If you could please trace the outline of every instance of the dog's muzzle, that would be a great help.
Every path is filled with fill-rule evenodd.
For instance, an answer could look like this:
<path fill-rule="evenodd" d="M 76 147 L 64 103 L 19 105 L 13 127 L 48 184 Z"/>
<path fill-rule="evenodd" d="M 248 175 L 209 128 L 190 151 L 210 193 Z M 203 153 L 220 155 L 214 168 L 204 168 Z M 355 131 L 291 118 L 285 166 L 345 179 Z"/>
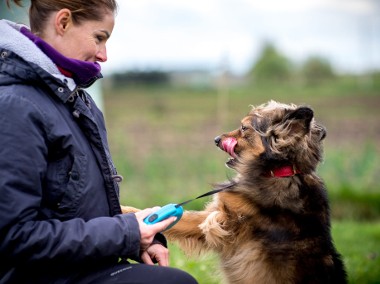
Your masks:
<path fill-rule="evenodd" d="M 237 142 L 236 138 L 232 137 L 224 137 L 223 140 L 221 136 L 219 136 L 215 138 L 214 141 L 216 145 L 217 146 L 224 151 L 228 153 L 231 157 L 235 158 L 236 156 L 236 154 L 234 150 L 237 143 Z"/>

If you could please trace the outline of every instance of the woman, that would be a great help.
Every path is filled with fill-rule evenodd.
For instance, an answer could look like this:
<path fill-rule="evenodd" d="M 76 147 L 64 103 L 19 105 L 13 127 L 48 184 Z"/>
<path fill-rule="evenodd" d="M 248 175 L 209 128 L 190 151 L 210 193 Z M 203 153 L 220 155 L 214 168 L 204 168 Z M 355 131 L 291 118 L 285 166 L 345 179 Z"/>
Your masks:
<path fill-rule="evenodd" d="M 91 98 L 83 89 L 101 77 L 99 62 L 107 61 L 106 42 L 112 33 L 117 5 L 114 0 L 32 0 L 29 12 L 30 28 L 0 19 L 0 167 L 0 256 L 3 263 L 0 267 L 0 283 L 196 283 L 194 279 L 186 273 L 168 266 L 168 254 L 165 238 L 159 233 L 174 221 L 173 217 L 154 225 L 146 225 L 142 220 L 155 209 L 147 209 L 135 214 L 121 214 L 119 202 L 118 176 L 110 156 L 103 117 Z M 125 259 L 132 259 L 146 264 L 129 264 Z M 21 5 L 22 0 L 13 0 L 17 5 Z M 11 1 L 7 0 L 8 7 Z M 157 266 L 151 264 L 158 262 Z"/>

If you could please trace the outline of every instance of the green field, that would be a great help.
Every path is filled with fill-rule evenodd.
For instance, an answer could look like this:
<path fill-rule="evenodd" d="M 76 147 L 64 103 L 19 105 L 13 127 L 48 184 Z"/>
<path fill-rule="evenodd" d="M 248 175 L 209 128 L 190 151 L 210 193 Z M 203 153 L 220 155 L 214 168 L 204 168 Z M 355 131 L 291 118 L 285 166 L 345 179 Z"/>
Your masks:
<path fill-rule="evenodd" d="M 334 221 L 332 229 L 333 237 L 337 248 L 343 256 L 349 276 L 349 282 L 361 284 L 363 283 L 372 284 L 379 283 L 380 277 L 380 222 L 363 222 L 341 221 Z M 215 255 L 210 254 L 205 256 L 199 260 L 195 258 L 188 258 L 181 252 L 177 246 L 171 244 L 170 248 L 171 254 L 171 265 L 175 266 L 189 272 L 202 284 L 217 284 L 221 283 L 221 279 L 218 275 L 217 264 L 217 259 Z"/>
<path fill-rule="evenodd" d="M 334 240 L 338 249 L 344 257 L 351 283 L 380 283 L 380 194 L 378 176 L 380 169 L 380 87 L 377 81 L 368 82 L 361 79 L 347 78 L 319 86 L 281 85 L 252 86 L 244 84 L 220 88 L 204 87 L 193 88 L 161 86 L 149 87 L 135 87 L 116 86 L 105 89 L 105 115 L 108 128 L 109 141 L 114 160 L 119 172 L 124 178 L 121 188 L 122 203 L 141 208 L 180 202 L 197 196 L 211 189 L 213 183 L 222 181 L 234 174 L 224 166 L 227 155 L 215 147 L 213 140 L 215 136 L 238 127 L 241 119 L 250 109 L 250 105 L 262 104 L 271 99 L 286 103 L 306 104 L 311 106 L 315 112 L 316 119 L 326 126 L 328 132 L 325 144 L 325 161 L 319 168 L 319 173 L 324 179 L 327 185 L 332 207 Z M 200 283 L 219 283 L 216 256 L 208 255 L 201 259 L 188 259 L 175 245 L 171 245 L 171 265 L 186 270 L 195 276 Z M 208 198 L 187 205 L 186 209 L 201 209 Z"/>

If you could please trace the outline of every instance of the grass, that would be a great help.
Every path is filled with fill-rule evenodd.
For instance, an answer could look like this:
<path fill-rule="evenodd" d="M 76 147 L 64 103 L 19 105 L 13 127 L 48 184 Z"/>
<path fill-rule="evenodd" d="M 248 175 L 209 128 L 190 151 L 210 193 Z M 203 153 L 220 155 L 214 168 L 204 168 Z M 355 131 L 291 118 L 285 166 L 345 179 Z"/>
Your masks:
<path fill-rule="evenodd" d="M 380 222 L 365 222 L 341 221 L 333 221 L 332 228 L 332 233 L 337 249 L 341 254 L 348 273 L 349 283 L 372 284 L 379 283 L 380 275 Z M 220 284 L 222 279 L 219 275 L 217 258 L 212 254 L 206 255 L 200 260 L 193 258 L 187 258 L 177 246 L 171 244 L 170 249 L 171 253 L 170 262 L 173 267 L 177 267 L 190 273 L 198 280 L 200 284 Z"/>
<path fill-rule="evenodd" d="M 380 170 L 379 124 L 380 90 L 378 82 L 372 86 L 364 85 L 357 81 L 345 79 L 333 83 L 310 87 L 290 85 L 256 86 L 238 86 L 225 90 L 211 89 L 172 88 L 167 86 L 147 87 L 120 87 L 106 90 L 105 103 L 105 113 L 111 150 L 118 172 L 125 178 L 121 186 L 121 199 L 122 203 L 141 208 L 180 202 L 197 196 L 211 189 L 213 183 L 223 181 L 234 173 L 223 167 L 228 155 L 217 150 L 213 142 L 213 137 L 228 130 L 238 127 L 241 117 L 249 111 L 249 105 L 257 105 L 272 99 L 287 103 L 307 104 L 313 107 L 317 119 L 327 127 L 328 133 L 325 144 L 325 162 L 317 169 L 326 182 L 332 206 L 333 224 L 332 231 L 337 248 L 343 255 L 351 283 L 379 283 L 380 274 L 380 197 L 378 177 Z M 186 257 L 176 246 L 171 244 L 171 265 L 189 271 L 202 283 L 208 284 L 219 283 L 216 256 L 208 255 L 199 260 Z M 188 205 L 186 209 L 199 210 L 209 198 L 204 198 Z"/>
<path fill-rule="evenodd" d="M 368 222 L 340 221 L 338 222 L 333 222 L 332 231 L 336 246 L 338 250 L 342 255 L 347 269 L 350 283 L 372 284 L 379 283 L 380 277 L 380 222 Z"/>

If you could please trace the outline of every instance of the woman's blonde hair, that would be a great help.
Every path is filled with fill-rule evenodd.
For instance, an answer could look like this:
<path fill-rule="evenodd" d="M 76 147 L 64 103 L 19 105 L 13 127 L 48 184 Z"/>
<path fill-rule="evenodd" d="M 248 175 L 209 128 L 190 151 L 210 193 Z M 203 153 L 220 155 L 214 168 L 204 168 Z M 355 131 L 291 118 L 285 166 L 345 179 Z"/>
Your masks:
<path fill-rule="evenodd" d="M 107 12 L 115 13 L 117 10 L 117 4 L 116 0 L 31 0 L 31 5 L 29 11 L 29 19 L 32 32 L 37 33 L 42 33 L 46 21 L 51 13 L 66 8 L 72 12 L 72 19 L 75 24 L 79 24 L 87 20 L 101 20 Z M 22 0 L 5 0 L 9 8 L 10 2 L 14 2 L 17 6 L 22 6 Z"/>

